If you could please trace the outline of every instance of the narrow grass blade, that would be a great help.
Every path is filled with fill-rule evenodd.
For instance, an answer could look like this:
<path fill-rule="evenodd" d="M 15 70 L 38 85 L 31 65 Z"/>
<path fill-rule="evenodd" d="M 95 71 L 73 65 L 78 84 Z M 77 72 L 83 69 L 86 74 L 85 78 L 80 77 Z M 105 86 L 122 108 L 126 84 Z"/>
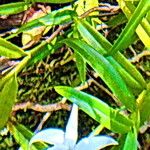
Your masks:
<path fill-rule="evenodd" d="M 149 0 L 141 0 L 138 5 L 132 16 L 127 24 L 125 28 L 120 35 L 113 45 L 111 49 L 108 51 L 108 55 L 113 55 L 117 52 L 123 50 L 130 45 L 134 36 L 135 32 L 135 31 L 137 27 L 140 23 L 143 18 L 146 14 L 150 7 L 150 3 Z"/>
<path fill-rule="evenodd" d="M 79 54 L 75 52 L 76 63 L 79 73 L 81 81 L 84 83 L 86 79 L 86 63 L 83 57 L 79 55 Z"/>
<path fill-rule="evenodd" d="M 138 104 L 138 106 L 140 113 L 140 121 L 141 125 L 143 125 L 145 121 L 150 121 L 150 84 L 148 84 L 148 88 L 142 92 L 139 96 L 137 100 Z"/>
<path fill-rule="evenodd" d="M 112 27 L 113 28 L 117 26 L 127 22 L 127 19 L 125 15 L 123 14 L 125 13 L 119 13 L 118 15 L 111 18 L 111 19 L 106 22 L 106 25 L 107 23 L 108 27 Z"/>
<path fill-rule="evenodd" d="M 130 86 L 132 88 L 138 88 L 142 89 L 146 87 L 146 85 L 145 81 L 142 76 L 132 64 L 120 53 L 118 51 L 114 56 L 110 56 L 107 58 L 111 64 L 115 64 L 114 63 L 117 65 L 112 65 L 119 71 L 121 76 L 126 79 L 127 79 L 126 81 L 129 87 Z M 95 49 L 101 54 L 103 55 L 107 53 L 107 52 L 112 46 L 110 42 L 102 35 L 95 29 L 89 24 L 86 21 L 82 20 L 76 20 L 76 22 L 78 30 L 85 41 Z M 128 80 L 127 78 L 128 76 Z"/>
<path fill-rule="evenodd" d="M 136 32 L 138 36 L 144 44 L 146 47 L 150 47 L 150 28 L 149 30 L 150 26 L 150 24 L 149 17 L 150 19 L 149 14 L 149 12 L 147 12 L 147 14 L 145 18 L 143 18 L 142 22 L 139 24 L 136 30 Z M 128 19 L 130 19 L 136 8 L 136 7 L 132 1 L 128 1 L 118 0 L 118 2 L 122 10 Z"/>
<path fill-rule="evenodd" d="M 66 39 L 68 40 L 64 40 L 63 42 L 80 54 L 87 62 L 99 75 L 102 79 L 113 92 L 124 105 L 131 110 L 135 110 L 136 106 L 135 103 L 135 99 L 133 95 L 128 89 L 125 82 L 124 81 L 120 76 L 118 72 L 117 72 L 106 58 L 100 54 L 86 43 L 80 40 L 76 39 Z M 129 103 L 130 100 L 130 105 Z"/>
<path fill-rule="evenodd" d="M 28 65 L 32 65 L 38 62 L 43 59 L 47 56 L 53 54 L 56 50 L 62 46 L 62 44 L 58 43 L 55 44 L 55 46 L 53 46 L 49 44 L 45 41 L 42 42 L 42 43 L 29 51 L 30 54 L 31 52 L 31 56 L 32 56 L 30 60 L 28 61 Z"/>
<path fill-rule="evenodd" d="M 0 130 L 5 126 L 7 122 L 11 112 L 13 104 L 15 103 L 18 87 L 17 80 L 16 81 L 16 76 L 15 74 L 9 78 L 5 83 L 5 85 L 1 79 L 0 84 L 0 88 L 1 86 L 0 93 Z"/>
<path fill-rule="evenodd" d="M 132 130 L 129 132 L 128 133 L 126 137 L 125 142 L 123 148 L 123 150 L 137 150 L 138 149 L 137 146 L 138 145 L 137 140 L 137 135 L 136 130 L 135 128 L 132 132 Z"/>
<path fill-rule="evenodd" d="M 15 2 L 17 3 L 12 3 L 0 5 L 0 15 L 10 15 L 19 13 L 24 11 L 27 10 L 27 9 L 29 5 L 28 5 L 24 2 Z"/>
<path fill-rule="evenodd" d="M 132 90 L 134 89 L 137 93 L 141 92 L 143 89 L 143 87 L 138 83 L 140 82 L 138 82 L 124 69 L 113 57 L 109 56 L 108 58 L 107 56 L 107 59 L 111 64 L 118 72 L 124 80 L 129 87 L 133 89 Z"/>
<path fill-rule="evenodd" d="M 60 86 L 54 88 L 60 94 L 68 99 L 72 102 L 76 104 L 85 112 L 94 119 L 99 122 L 104 126 L 109 129 L 115 132 L 122 133 L 124 133 L 129 132 L 132 126 L 133 125 L 131 120 L 120 114 L 119 111 L 116 110 L 110 107 L 105 103 L 99 99 L 93 96 L 80 91 L 78 91 L 70 87 Z"/>

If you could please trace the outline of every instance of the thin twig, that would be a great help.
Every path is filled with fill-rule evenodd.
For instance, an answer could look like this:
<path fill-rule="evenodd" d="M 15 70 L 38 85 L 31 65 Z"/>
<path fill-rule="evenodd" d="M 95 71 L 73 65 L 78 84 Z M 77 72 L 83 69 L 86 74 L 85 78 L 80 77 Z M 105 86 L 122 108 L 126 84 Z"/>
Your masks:
<path fill-rule="evenodd" d="M 59 103 L 50 104 L 46 105 L 35 104 L 31 102 L 23 102 L 25 103 L 20 103 L 15 105 L 12 110 L 12 111 L 16 111 L 21 110 L 31 109 L 35 111 L 42 112 L 50 112 L 57 111 L 63 109 L 63 110 L 67 110 L 69 111 L 71 107 L 71 106 L 67 104 L 63 104 L 59 102 Z"/>
<path fill-rule="evenodd" d="M 118 104 L 118 99 L 114 96 L 116 95 L 114 95 L 106 88 L 102 85 L 97 82 L 97 81 L 93 79 L 92 82 L 99 88 L 103 91 L 108 95 Z"/>
<path fill-rule="evenodd" d="M 111 11 L 109 12 L 113 13 L 119 10 L 120 8 L 117 6 L 110 6 L 106 8 L 102 7 L 95 7 L 90 9 L 81 15 L 79 18 L 85 18 L 86 17 L 91 13 L 95 11 Z M 60 25 L 56 31 L 54 32 L 53 33 L 50 37 L 46 39 L 46 42 L 49 43 L 64 29 L 70 26 L 72 22 L 72 21 L 64 25 Z"/>
<path fill-rule="evenodd" d="M 83 84 L 75 88 L 77 90 L 81 90 L 79 91 L 86 89 L 93 83 L 101 89 L 107 94 L 119 105 L 119 102 L 117 98 L 107 89 L 102 85 L 97 82 L 97 81 L 92 78 L 89 79 Z M 63 99 L 62 97 L 61 103 L 65 104 L 63 103 L 65 103 L 67 99 L 64 97 Z"/>
<path fill-rule="evenodd" d="M 45 122 L 47 121 L 51 114 L 51 112 L 47 112 L 43 117 L 41 121 L 38 126 L 34 132 L 35 133 L 36 133 L 41 130 Z"/>
<path fill-rule="evenodd" d="M 150 76 L 150 71 L 145 70 L 143 66 L 139 64 L 136 65 L 137 67 L 138 68 L 148 76 Z"/>
<path fill-rule="evenodd" d="M 81 15 L 80 16 L 79 18 L 87 18 L 85 17 L 89 16 L 89 14 L 95 11 L 104 11 L 114 13 L 115 13 L 121 8 L 118 6 L 113 6 L 109 7 L 94 7 L 85 12 Z M 106 14 L 106 13 L 105 12 L 105 14 Z M 102 15 L 103 15 L 103 14 L 102 13 Z M 111 13 L 111 15 L 112 15 L 112 14 Z"/>
<path fill-rule="evenodd" d="M 146 50 L 142 52 L 134 57 L 130 60 L 132 63 L 139 62 L 140 59 L 145 56 L 150 56 L 150 50 Z"/>
<path fill-rule="evenodd" d="M 71 22 L 69 23 L 68 23 L 64 25 L 60 25 L 56 31 L 54 32 L 53 33 L 50 37 L 46 39 L 46 42 L 49 43 L 59 34 L 62 30 L 70 26 L 72 22 Z"/>

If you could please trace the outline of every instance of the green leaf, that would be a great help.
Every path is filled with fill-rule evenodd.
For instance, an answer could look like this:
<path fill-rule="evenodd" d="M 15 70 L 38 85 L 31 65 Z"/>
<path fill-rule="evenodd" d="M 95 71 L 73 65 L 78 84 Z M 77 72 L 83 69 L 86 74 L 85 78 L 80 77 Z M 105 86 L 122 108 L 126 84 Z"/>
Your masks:
<path fill-rule="evenodd" d="M 125 133 L 131 130 L 132 125 L 133 125 L 132 121 L 123 115 L 119 113 L 120 112 L 110 107 L 105 103 L 99 99 L 95 97 L 80 91 L 78 91 L 70 87 L 60 86 L 58 86 L 54 88 L 57 92 L 63 96 L 64 96 L 72 102 L 76 104 L 85 112 L 94 119 L 102 124 L 102 125 L 111 130 L 114 132 L 121 133 Z"/>
<path fill-rule="evenodd" d="M 27 10 L 27 9 L 29 5 L 28 5 L 24 2 L 15 2 L 17 3 L 12 3 L 0 5 L 0 15 L 10 15 L 19 13 L 24 11 Z"/>
<path fill-rule="evenodd" d="M 29 53 L 31 52 L 31 56 L 32 56 L 30 60 L 28 61 L 28 65 L 32 65 L 38 62 L 43 59 L 47 56 L 52 54 L 63 45 L 59 43 L 57 43 L 53 46 L 49 44 L 45 41 L 44 40 L 41 44 L 32 49 L 31 50 Z"/>
<path fill-rule="evenodd" d="M 23 56 L 27 55 L 22 49 L 8 41 L 4 40 L 6 39 L 0 38 L 0 56 L 5 56 L 9 58 L 19 58 Z"/>
<path fill-rule="evenodd" d="M 95 29 L 85 21 L 83 20 L 75 19 L 75 20 L 77 27 L 78 30 L 81 35 L 85 41 L 95 49 L 101 54 L 103 55 L 107 53 L 107 51 L 105 51 L 111 47 L 111 44 L 108 42 L 107 41 L 101 34 L 100 35 L 96 29 Z"/>
<path fill-rule="evenodd" d="M 10 122 L 9 121 L 8 126 L 10 132 L 14 137 L 16 141 L 21 147 L 23 150 L 29 150 L 29 142 L 32 137 L 34 134 L 35 133 L 33 133 L 24 126 L 20 124 L 14 124 Z M 32 148 L 32 150 L 37 150 L 47 148 L 47 145 L 43 143 L 41 143 L 41 144 L 37 146 L 33 145 Z"/>
<path fill-rule="evenodd" d="M 84 59 L 83 57 L 82 59 L 82 56 L 75 52 L 76 64 L 79 72 L 80 78 L 82 82 L 85 82 L 86 78 L 86 63 Z"/>
<path fill-rule="evenodd" d="M 79 76 L 81 81 L 83 82 L 81 83 L 84 83 L 86 79 L 86 62 L 82 56 L 76 52 L 75 51 L 75 56 L 77 68 L 79 72 Z M 80 36 L 77 30 L 76 25 L 73 29 L 73 38 L 80 38 Z"/>
<path fill-rule="evenodd" d="M 150 84 L 148 84 L 148 88 L 142 92 L 139 96 L 137 100 L 138 104 L 138 106 L 140 113 L 140 121 L 141 125 L 143 125 L 145 121 L 150 121 L 150 108 L 149 110 L 150 106 Z"/>
<path fill-rule="evenodd" d="M 134 81 L 135 79 L 137 83 L 138 82 L 142 88 L 143 89 L 147 88 L 146 87 L 146 82 L 143 77 L 140 73 L 136 68 L 135 66 L 130 63 L 128 59 L 127 59 L 119 52 L 118 52 L 112 57 L 126 70 L 127 74 L 128 72 L 133 79 L 134 77 Z M 130 87 L 135 88 L 134 84 L 133 84 L 132 83 L 131 80 L 130 80 L 127 82 L 129 83 L 129 81 L 131 82 L 131 84 L 129 84 L 127 85 L 131 86 L 129 85 L 134 85 Z"/>
<path fill-rule="evenodd" d="M 140 24 L 146 32 L 150 38 L 150 25 L 147 19 L 145 18 L 147 17 L 143 18 Z M 133 14 L 137 6 L 134 5 L 131 1 L 127 1 L 126 4 L 126 5 L 131 12 Z M 129 18 L 130 18 L 130 17 L 129 16 Z M 138 32 L 137 33 L 138 35 Z M 139 38 L 140 38 L 140 37 L 139 36 Z M 142 38 L 141 37 L 141 39 L 142 39 Z"/>
<path fill-rule="evenodd" d="M 150 20 L 149 14 L 150 10 L 148 13 L 147 11 L 147 14 L 145 18 L 143 18 L 142 22 L 139 24 L 136 30 L 136 32 L 138 36 L 144 44 L 146 47 L 150 47 L 150 31 L 149 27 L 150 29 L 149 21 L 150 23 L 149 18 Z M 133 5 L 135 4 L 131 1 L 127 1 L 117 0 L 122 10 L 129 20 L 130 18 L 134 12 L 137 6 L 138 5 Z M 138 3 L 137 1 L 136 4 Z"/>
<path fill-rule="evenodd" d="M 131 75 L 117 62 L 113 57 L 109 56 L 108 58 L 107 56 L 107 59 L 111 64 L 118 72 L 129 87 L 133 89 L 132 90 L 138 93 L 142 91 L 143 88 L 140 83 L 135 80 L 132 75 Z"/>
<path fill-rule="evenodd" d="M 126 82 L 128 86 L 135 89 L 137 88 L 141 89 L 146 87 L 146 84 L 142 76 L 132 64 L 120 53 L 118 52 L 113 56 L 112 57 L 110 56 L 106 57 L 108 60 L 116 69 L 120 74 L 123 79 L 125 79 Z M 101 54 L 103 55 L 107 53 L 108 49 L 110 49 L 112 46 L 110 42 L 101 34 L 89 24 L 86 21 L 82 20 L 77 20 L 77 19 L 75 20 L 77 25 L 78 30 L 85 41 L 95 49 Z"/>
<path fill-rule="evenodd" d="M 113 150 L 122 150 L 124 145 L 124 144 L 127 134 L 120 134 L 118 138 L 117 139 L 117 140 L 119 144 L 116 146 L 110 149 Z"/>
<path fill-rule="evenodd" d="M 113 45 L 111 49 L 108 51 L 108 55 L 113 55 L 118 51 L 124 50 L 127 47 L 132 43 L 135 33 L 135 31 L 137 27 L 140 23 L 143 18 L 149 10 L 150 6 L 150 4 L 149 0 L 141 0 L 138 5 L 132 16 L 127 24 L 125 28 L 120 35 Z"/>
<path fill-rule="evenodd" d="M 87 44 L 84 42 L 77 39 L 69 39 L 61 41 L 65 43 L 72 48 L 84 58 L 87 62 L 99 75 L 102 79 L 112 91 L 117 97 L 125 106 L 131 110 L 135 110 L 136 105 L 135 104 L 135 99 L 133 95 L 128 89 L 124 81 L 120 76 L 119 74 L 114 68 L 108 60 Z"/>
<path fill-rule="evenodd" d="M 138 144 L 137 139 L 137 135 L 136 130 L 135 128 L 133 132 L 132 129 L 129 133 L 128 131 L 128 134 L 127 134 L 123 148 L 123 150 L 137 150 L 138 149 L 137 146 Z"/>
<path fill-rule="evenodd" d="M 108 26 L 113 28 L 117 26 L 127 22 L 127 18 L 126 17 L 123 13 L 119 13 L 118 15 L 111 18 L 110 17 L 110 21 L 109 19 L 106 23 Z"/>
<path fill-rule="evenodd" d="M 58 9 L 60 10 L 53 11 L 48 14 L 44 16 L 29 22 L 23 25 L 22 26 L 17 32 L 17 33 L 14 34 L 6 38 L 8 39 L 13 37 L 22 32 L 30 30 L 34 28 L 37 28 L 43 26 L 48 27 L 46 26 L 51 26 L 55 25 L 64 24 L 69 22 L 72 21 L 72 17 L 77 14 L 74 11 L 70 10 L 64 10 L 67 8 L 62 8 L 64 9 Z"/>
<path fill-rule="evenodd" d="M 6 80 L 4 85 L 2 79 L 0 82 L 0 88 L 1 86 L 0 93 L 0 131 L 5 125 L 6 124 L 11 112 L 13 104 L 15 103 L 16 97 L 18 86 L 16 78 L 16 77 L 15 73 L 14 75 L 10 77 L 7 81 Z"/>

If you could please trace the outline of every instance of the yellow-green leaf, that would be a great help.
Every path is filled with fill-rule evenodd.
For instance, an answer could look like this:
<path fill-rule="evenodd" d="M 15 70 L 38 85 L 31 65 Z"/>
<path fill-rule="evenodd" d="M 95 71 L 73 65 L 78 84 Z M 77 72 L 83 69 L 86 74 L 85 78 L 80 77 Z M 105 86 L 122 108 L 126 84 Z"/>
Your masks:
<path fill-rule="evenodd" d="M 76 90 L 70 87 L 62 86 L 58 86 L 54 88 L 58 93 L 65 97 L 72 102 L 78 105 L 79 107 L 80 108 L 90 116 L 97 121 L 107 128 L 115 132 L 122 133 L 126 133 L 131 130 L 132 125 L 133 127 L 133 122 L 128 118 L 123 115 L 117 110 L 114 109 L 110 107 L 105 103 L 101 100 L 89 94 L 79 91 Z"/>
<path fill-rule="evenodd" d="M 63 41 L 61 42 L 63 42 L 73 49 L 82 56 L 91 67 L 98 73 L 101 78 L 107 85 L 121 102 L 128 108 L 131 110 L 135 110 L 136 106 L 135 101 L 135 99 L 132 92 L 127 87 L 125 82 L 120 75 L 107 59 L 86 43 L 78 39 L 68 39 Z M 130 100 L 130 104 L 129 102 Z"/>
<path fill-rule="evenodd" d="M 4 84 L 3 83 L 4 82 L 0 81 L 0 87 L 1 87 L 0 92 L 0 129 L 2 129 L 5 125 L 6 124 L 11 112 L 13 104 L 14 104 L 16 97 L 18 86 L 16 78 L 16 75 L 15 74 L 9 78 L 5 83 L 6 84 Z M 1 84 L 2 84 L 4 85 L 2 85 Z"/>
<path fill-rule="evenodd" d="M 0 56 L 4 56 L 10 58 L 19 58 L 24 56 L 27 55 L 23 50 L 19 47 L 4 39 L 0 37 Z"/>

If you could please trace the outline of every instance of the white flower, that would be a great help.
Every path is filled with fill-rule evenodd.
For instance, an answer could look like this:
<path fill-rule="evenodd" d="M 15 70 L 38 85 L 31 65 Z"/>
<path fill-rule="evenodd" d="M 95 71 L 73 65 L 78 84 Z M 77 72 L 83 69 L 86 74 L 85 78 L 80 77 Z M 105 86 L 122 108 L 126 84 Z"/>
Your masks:
<path fill-rule="evenodd" d="M 55 128 L 51 128 L 43 130 L 34 135 L 31 139 L 29 144 L 31 148 L 31 146 L 33 143 L 42 141 L 43 142 L 54 145 L 53 147 L 49 147 L 47 150 L 87 150 L 96 150 L 101 149 L 107 146 L 113 145 L 117 145 L 118 144 L 112 137 L 106 136 L 95 136 L 91 135 L 87 137 L 82 139 L 76 144 L 78 136 L 78 106 L 75 104 L 73 104 L 72 110 L 66 127 L 66 131 L 64 132 L 63 130 Z"/>

